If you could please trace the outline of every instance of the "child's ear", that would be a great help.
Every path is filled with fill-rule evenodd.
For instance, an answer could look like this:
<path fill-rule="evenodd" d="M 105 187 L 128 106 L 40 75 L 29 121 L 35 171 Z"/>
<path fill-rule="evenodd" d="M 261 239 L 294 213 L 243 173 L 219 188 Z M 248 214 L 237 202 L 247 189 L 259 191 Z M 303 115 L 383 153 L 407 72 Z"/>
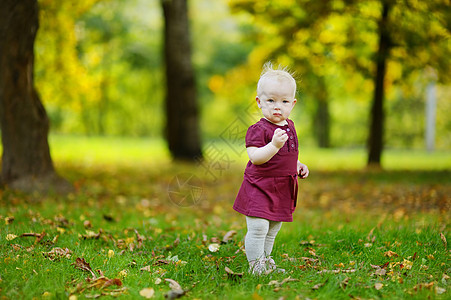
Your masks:
<path fill-rule="evenodd" d="M 294 106 L 297 102 L 297 99 L 294 99 L 293 102 L 293 108 Z"/>
<path fill-rule="evenodd" d="M 256 96 L 256 101 L 259 108 L 261 108 L 261 102 L 258 96 Z"/>

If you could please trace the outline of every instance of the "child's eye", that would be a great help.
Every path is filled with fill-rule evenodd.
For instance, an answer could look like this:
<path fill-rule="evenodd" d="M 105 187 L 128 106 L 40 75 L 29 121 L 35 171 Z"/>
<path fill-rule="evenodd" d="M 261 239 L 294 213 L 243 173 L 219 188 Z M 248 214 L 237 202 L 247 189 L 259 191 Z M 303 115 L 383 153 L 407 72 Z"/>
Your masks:
<path fill-rule="evenodd" d="M 283 103 L 289 103 L 289 101 L 288 100 L 284 100 Z"/>
<path fill-rule="evenodd" d="M 275 101 L 272 99 L 268 99 L 267 101 L 272 103 L 273 102 Z"/>

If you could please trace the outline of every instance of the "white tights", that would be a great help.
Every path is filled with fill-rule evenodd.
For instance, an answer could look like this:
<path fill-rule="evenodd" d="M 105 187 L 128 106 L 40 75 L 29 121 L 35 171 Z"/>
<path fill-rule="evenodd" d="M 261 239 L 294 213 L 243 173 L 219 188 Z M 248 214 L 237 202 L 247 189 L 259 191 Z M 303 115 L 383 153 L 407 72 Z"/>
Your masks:
<path fill-rule="evenodd" d="M 270 256 L 273 248 L 275 238 L 282 225 L 282 222 L 277 222 L 255 217 L 250 217 L 246 216 L 247 227 L 248 231 L 245 237 L 245 249 L 247 258 L 249 262 L 251 262 Z"/>

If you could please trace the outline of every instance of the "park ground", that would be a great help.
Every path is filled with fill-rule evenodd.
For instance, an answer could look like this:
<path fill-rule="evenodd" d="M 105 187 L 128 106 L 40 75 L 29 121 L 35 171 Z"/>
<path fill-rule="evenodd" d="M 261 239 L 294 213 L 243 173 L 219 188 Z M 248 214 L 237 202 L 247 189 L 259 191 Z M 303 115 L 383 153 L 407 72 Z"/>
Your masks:
<path fill-rule="evenodd" d="M 158 299 L 182 297 L 189 299 L 406 299 L 450 299 L 450 275 L 449 226 L 451 153 L 447 152 L 428 153 L 423 151 L 387 150 L 383 157 L 384 170 L 364 170 L 365 154 L 362 149 L 333 150 L 301 149 L 301 158 L 310 168 L 310 178 L 301 181 L 299 199 L 293 222 L 284 224 L 276 240 L 273 257 L 285 273 L 273 273 L 259 277 L 249 275 L 243 245 L 246 229 L 243 217 L 232 210 L 233 201 L 240 184 L 246 160 L 242 153 L 235 153 L 219 142 L 207 144 L 207 160 L 194 163 L 171 162 L 162 142 L 133 139 L 105 139 L 55 136 L 51 138 L 52 153 L 57 171 L 74 185 L 74 192 L 67 195 L 47 194 L 25 194 L 7 189 L 0 190 L 0 296 L 4 299 L 18 299 L 151 298 Z"/>

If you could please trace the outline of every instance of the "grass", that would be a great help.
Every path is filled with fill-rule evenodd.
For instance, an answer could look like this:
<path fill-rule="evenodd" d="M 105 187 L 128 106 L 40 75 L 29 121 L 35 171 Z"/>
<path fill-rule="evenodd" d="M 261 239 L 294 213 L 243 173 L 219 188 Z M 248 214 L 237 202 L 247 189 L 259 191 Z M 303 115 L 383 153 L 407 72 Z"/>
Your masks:
<path fill-rule="evenodd" d="M 153 288 L 155 299 L 161 299 L 172 290 L 167 279 L 178 281 L 188 299 L 313 299 L 383 298 L 398 299 L 449 299 L 450 254 L 444 239 L 449 240 L 450 172 L 450 155 L 444 152 L 431 155 L 425 152 L 387 151 L 384 157 L 386 171 L 361 171 L 365 156 L 362 150 L 324 150 L 306 149 L 303 153 L 312 173 L 309 179 L 301 182 L 301 192 L 293 223 L 285 223 L 276 240 L 273 256 L 286 273 L 257 277 L 246 274 L 247 264 L 242 247 L 246 230 L 243 217 L 233 211 L 231 207 L 242 178 L 244 158 L 231 151 L 225 152 L 231 160 L 220 160 L 222 169 L 204 169 L 215 165 L 210 161 L 196 164 L 171 163 L 163 142 L 134 139 L 110 139 L 53 136 L 51 140 L 52 154 L 59 173 L 75 184 L 76 192 L 67 196 L 49 195 L 27 195 L 6 189 L 1 191 L 0 218 L 0 298 L 47 299 L 98 297 L 142 298 L 139 293 L 146 288 Z M 197 179 L 196 201 L 180 203 L 170 194 L 176 176 L 185 176 L 194 174 Z M 106 278 L 121 285 L 101 285 L 102 280 L 92 281 L 92 273 L 75 268 L 76 258 L 84 258 L 95 273 L 100 270 Z M 55 248 L 70 249 L 70 255 L 58 257 L 50 254 Z M 225 234 L 233 230 L 237 232 L 228 243 L 220 243 Z M 219 250 L 213 253 L 208 249 L 213 244 L 219 244 Z M 225 271 L 225 266 L 243 276 L 231 275 Z M 220 149 L 228 149 L 222 144 L 215 144 Z M 37 236 L 20 236 L 34 232 Z"/>

